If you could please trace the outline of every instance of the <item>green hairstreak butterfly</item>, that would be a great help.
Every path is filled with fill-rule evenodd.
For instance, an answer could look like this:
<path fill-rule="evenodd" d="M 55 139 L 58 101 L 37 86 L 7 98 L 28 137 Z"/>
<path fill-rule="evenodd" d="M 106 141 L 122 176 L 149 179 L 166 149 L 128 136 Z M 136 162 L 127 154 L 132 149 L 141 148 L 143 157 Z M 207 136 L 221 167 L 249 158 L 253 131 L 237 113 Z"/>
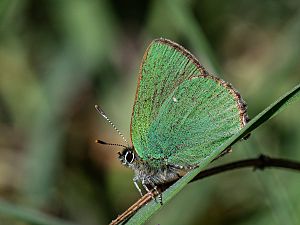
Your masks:
<path fill-rule="evenodd" d="M 133 179 L 135 186 L 142 193 L 137 182 L 141 182 L 144 188 L 149 191 L 148 187 L 155 188 L 160 185 L 177 180 L 184 173 L 196 167 L 219 146 L 245 126 L 248 121 L 245 103 L 239 93 L 228 83 L 217 77 L 210 75 L 192 54 L 177 43 L 161 38 L 153 40 L 145 52 L 140 68 L 138 83 L 131 120 L 131 137 L 132 145 L 124 146 L 123 152 L 119 153 L 119 158 L 122 164 L 134 170 L 135 175 Z M 124 139 L 123 135 L 117 129 L 98 106 L 95 107 L 108 120 Z M 108 144 L 102 141 L 97 143 Z"/>

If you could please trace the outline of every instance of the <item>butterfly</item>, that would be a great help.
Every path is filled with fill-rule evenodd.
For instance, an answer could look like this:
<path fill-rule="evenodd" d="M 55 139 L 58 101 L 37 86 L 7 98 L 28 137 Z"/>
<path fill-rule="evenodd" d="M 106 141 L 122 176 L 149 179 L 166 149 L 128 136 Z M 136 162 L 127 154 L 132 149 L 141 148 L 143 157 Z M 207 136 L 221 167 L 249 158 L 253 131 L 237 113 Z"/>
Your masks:
<path fill-rule="evenodd" d="M 244 127 L 249 120 L 246 104 L 239 93 L 232 85 L 217 77 L 209 74 L 206 70 L 190 52 L 178 44 L 168 39 L 160 38 L 152 41 L 145 53 L 140 66 L 138 82 L 131 119 L 131 125 L 130 129 L 132 145 L 124 146 L 123 152 L 119 152 L 119 159 L 124 166 L 131 168 L 134 172 L 133 182 L 142 196 L 142 191 L 138 184 L 140 182 L 145 190 L 149 192 L 149 187 L 156 190 L 156 187 L 179 179 L 183 174 L 196 167 L 218 147 Z M 100 107 L 96 106 L 99 112 L 108 120 L 124 139 L 124 137 L 108 118 Z M 97 143 L 108 144 L 102 141 Z"/>

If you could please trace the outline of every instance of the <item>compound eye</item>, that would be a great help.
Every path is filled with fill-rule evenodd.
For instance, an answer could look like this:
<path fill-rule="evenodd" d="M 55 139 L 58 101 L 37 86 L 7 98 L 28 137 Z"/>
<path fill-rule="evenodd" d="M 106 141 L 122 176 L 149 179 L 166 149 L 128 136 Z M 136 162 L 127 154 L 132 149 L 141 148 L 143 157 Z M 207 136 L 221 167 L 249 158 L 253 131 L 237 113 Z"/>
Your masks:
<path fill-rule="evenodd" d="M 126 162 L 130 164 L 131 163 L 134 161 L 134 153 L 129 151 L 125 154 L 125 158 Z"/>

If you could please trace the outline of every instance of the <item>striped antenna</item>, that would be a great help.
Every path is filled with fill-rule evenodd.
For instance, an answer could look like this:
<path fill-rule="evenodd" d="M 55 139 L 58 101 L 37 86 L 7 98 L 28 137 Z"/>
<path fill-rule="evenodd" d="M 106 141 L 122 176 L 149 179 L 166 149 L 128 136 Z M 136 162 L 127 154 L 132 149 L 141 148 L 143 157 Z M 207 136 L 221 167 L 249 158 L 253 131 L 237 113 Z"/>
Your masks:
<path fill-rule="evenodd" d="M 128 147 L 130 146 L 128 142 L 125 138 L 124 136 L 119 130 L 111 121 L 101 108 L 97 105 L 95 105 L 96 110 L 98 111 L 100 115 L 104 117 L 110 124 L 118 133 L 126 143 L 128 146 Z M 101 143 L 101 144 L 103 143 L 99 142 L 97 143 Z M 117 145 L 119 144 L 114 144 Z M 118 145 L 121 146 L 123 145 Z"/>
<path fill-rule="evenodd" d="M 128 148 L 124 145 L 120 144 L 108 143 L 101 140 L 96 140 L 95 143 L 97 143 L 105 145 L 118 146 L 126 148 Z"/>

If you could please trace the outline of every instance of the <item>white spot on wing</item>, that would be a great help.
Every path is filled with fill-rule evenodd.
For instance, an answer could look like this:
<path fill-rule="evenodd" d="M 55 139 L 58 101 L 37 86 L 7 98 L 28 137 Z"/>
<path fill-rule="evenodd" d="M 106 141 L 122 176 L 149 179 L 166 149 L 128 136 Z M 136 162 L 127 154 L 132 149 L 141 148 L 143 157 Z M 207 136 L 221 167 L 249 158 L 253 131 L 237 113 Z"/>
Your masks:
<path fill-rule="evenodd" d="M 174 102 L 178 102 L 177 98 L 175 97 L 172 98 Z"/>

